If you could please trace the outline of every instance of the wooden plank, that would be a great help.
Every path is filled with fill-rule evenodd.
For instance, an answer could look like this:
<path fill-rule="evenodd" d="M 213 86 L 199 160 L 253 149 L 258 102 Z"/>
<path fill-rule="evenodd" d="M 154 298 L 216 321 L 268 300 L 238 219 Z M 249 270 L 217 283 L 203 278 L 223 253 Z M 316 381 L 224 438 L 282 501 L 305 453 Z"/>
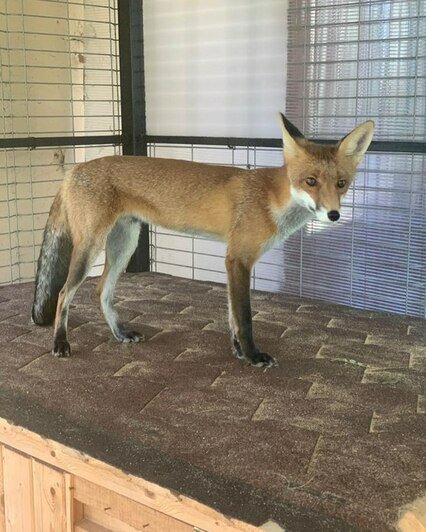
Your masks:
<path fill-rule="evenodd" d="M 24 428 L 11 424 L 6 420 L 0 417 L 0 442 L 11 446 L 36 458 L 74 475 L 103 486 L 128 498 L 196 527 L 213 532 L 229 532 L 239 530 L 250 532 L 258 531 L 258 528 L 235 519 L 229 519 L 219 512 L 186 496 L 173 493 L 169 490 L 147 481 L 142 478 L 127 474 L 110 465 L 49 439 L 44 438 Z"/>
<path fill-rule="evenodd" d="M 114 530 L 110 529 L 108 529 L 91 521 L 87 519 L 83 519 L 83 520 L 76 524 L 74 530 L 76 532 L 115 532 Z"/>
<path fill-rule="evenodd" d="M 402 532 L 426 532 L 426 521 L 421 522 L 418 517 L 414 513 L 410 512 L 406 512 L 401 518 L 398 523 L 398 529 Z"/>
<path fill-rule="evenodd" d="M 84 512 L 85 518 L 92 522 L 100 525 L 115 532 L 139 532 L 138 530 L 131 526 L 122 522 L 115 518 L 108 515 L 103 511 L 88 506 L 84 506 Z"/>
<path fill-rule="evenodd" d="M 110 490 L 83 479 L 76 477 L 74 480 L 74 497 L 85 504 L 85 518 L 86 516 L 86 506 L 92 507 L 132 527 L 137 530 L 144 530 L 148 528 L 152 532 L 162 532 L 165 530 L 173 530 L 173 532 L 193 532 L 193 527 L 190 525 L 177 520 L 172 517 L 129 499 Z"/>
<path fill-rule="evenodd" d="M 64 472 L 65 486 L 65 501 L 66 509 L 65 507 L 66 517 L 66 532 L 74 532 L 74 525 L 76 521 L 74 518 L 74 508 L 73 485 L 73 478 L 71 474 Z"/>
<path fill-rule="evenodd" d="M 73 492 L 74 491 L 74 487 L 73 483 L 74 477 L 68 473 L 64 473 L 65 485 L 66 514 L 66 532 L 74 532 L 74 525 L 78 522 L 83 519 L 83 504 L 75 500 Z"/>
<path fill-rule="evenodd" d="M 35 528 L 35 532 L 66 532 L 67 528 L 66 517 L 66 491 L 64 473 L 57 470 L 34 459 L 32 463 Z"/>
<path fill-rule="evenodd" d="M 4 498 L 4 491 L 3 468 L 3 447 L 4 446 L 0 445 L 0 532 L 5 532 L 5 519 Z"/>
<path fill-rule="evenodd" d="M 6 532 L 35 532 L 34 523 L 34 512 L 33 497 L 32 474 L 31 459 L 5 447 L 3 450 L 3 467 L 4 481 L 5 503 L 5 525 Z"/>
<path fill-rule="evenodd" d="M 426 496 L 425 496 L 418 499 L 406 507 L 404 512 L 400 514 L 401 516 L 397 524 L 397 529 L 401 532 L 426 532 Z"/>

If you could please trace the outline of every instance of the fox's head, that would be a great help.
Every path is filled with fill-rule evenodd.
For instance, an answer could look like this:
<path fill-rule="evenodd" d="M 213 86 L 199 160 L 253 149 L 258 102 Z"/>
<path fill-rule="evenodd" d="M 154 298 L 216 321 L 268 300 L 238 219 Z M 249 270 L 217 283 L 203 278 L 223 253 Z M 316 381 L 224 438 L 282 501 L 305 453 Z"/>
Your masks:
<path fill-rule="evenodd" d="M 291 193 L 294 200 L 315 214 L 317 219 L 324 221 L 337 221 L 340 217 L 340 204 L 341 198 L 347 191 L 355 176 L 356 170 L 371 142 L 375 125 L 373 121 L 366 121 L 358 126 L 335 145 L 321 145 L 308 141 L 294 125 L 280 113 L 286 167 L 291 186 Z"/>

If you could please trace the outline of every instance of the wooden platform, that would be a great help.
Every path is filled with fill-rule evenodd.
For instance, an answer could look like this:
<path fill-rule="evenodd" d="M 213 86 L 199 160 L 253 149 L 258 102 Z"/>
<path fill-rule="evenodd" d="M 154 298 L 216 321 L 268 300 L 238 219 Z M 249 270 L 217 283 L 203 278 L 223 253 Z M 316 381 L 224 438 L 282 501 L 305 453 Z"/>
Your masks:
<path fill-rule="evenodd" d="M 0 419 L 0 492 L 1 496 L 0 515 L 0 529 L 12 532 L 102 532 L 162 531 L 189 532 L 195 529 L 221 531 L 253 531 L 258 529 L 240 521 L 227 518 L 218 512 L 195 501 L 137 477 L 128 474 L 79 452 Z"/>
<path fill-rule="evenodd" d="M 147 532 L 188 532 L 195 531 L 254 532 L 258 530 L 277 532 L 284 529 L 272 521 L 267 522 L 261 529 L 223 515 L 204 505 L 182 495 L 174 493 L 157 485 L 128 474 L 79 452 L 0 419 L 0 515 L 0 530 L 12 532 Z M 426 496 L 402 510 L 396 527 L 402 532 L 424 532 L 426 519 Z"/>
<path fill-rule="evenodd" d="M 225 287 L 153 274 L 125 275 L 118 286 L 117 303 L 121 315 L 147 336 L 144 344 L 120 345 L 113 340 L 100 314 L 94 294 L 95 279 L 83 284 L 71 312 L 71 343 L 74 350 L 71 360 L 57 360 L 49 354 L 52 330 L 32 326 L 29 317 L 33 288 L 31 284 L 0 288 L 0 432 L 3 502 L 0 525 L 13 532 L 40 530 L 76 530 L 210 530 L 255 530 L 271 519 L 287 531 L 389 531 L 400 521 L 401 530 L 423 530 L 425 403 L 425 324 L 423 320 L 358 311 L 344 307 L 261 293 L 253 294 L 255 335 L 261 348 L 277 357 L 280 367 L 264 371 L 246 366 L 231 357 L 227 328 Z"/>

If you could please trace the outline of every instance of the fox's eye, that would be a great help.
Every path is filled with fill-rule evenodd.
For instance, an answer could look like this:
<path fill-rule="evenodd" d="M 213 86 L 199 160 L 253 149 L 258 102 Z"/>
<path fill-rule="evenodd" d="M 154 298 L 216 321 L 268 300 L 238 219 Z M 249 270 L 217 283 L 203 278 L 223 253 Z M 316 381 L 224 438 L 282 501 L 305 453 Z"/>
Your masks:
<path fill-rule="evenodd" d="M 315 186 L 317 184 L 317 180 L 316 179 L 312 177 L 309 177 L 305 179 L 306 183 L 310 186 Z"/>
<path fill-rule="evenodd" d="M 342 179 L 337 182 L 338 189 L 339 188 L 344 188 L 346 185 L 346 180 Z"/>

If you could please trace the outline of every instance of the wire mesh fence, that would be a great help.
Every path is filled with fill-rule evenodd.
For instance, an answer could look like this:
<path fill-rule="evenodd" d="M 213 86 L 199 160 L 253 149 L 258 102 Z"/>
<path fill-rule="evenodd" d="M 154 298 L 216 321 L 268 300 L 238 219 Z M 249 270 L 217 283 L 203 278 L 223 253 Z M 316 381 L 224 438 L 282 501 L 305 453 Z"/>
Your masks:
<path fill-rule="evenodd" d="M 0 172 L 3 177 L 0 187 L 0 284 L 5 284 L 28 281 L 34 279 L 37 258 L 39 253 L 44 228 L 53 199 L 63 179 L 65 172 L 78 161 L 90 160 L 100 156 L 120 154 L 120 147 L 111 145 L 40 148 L 33 150 L 21 148 L 0 151 Z M 100 255 L 91 274 L 96 275 L 100 273 L 104 258 Z"/>
<path fill-rule="evenodd" d="M 120 132 L 119 103 L 120 97 L 119 88 L 117 12 L 116 0 L 68 0 L 64 1 L 42 0 L 2 0 L 0 12 L 2 30 L 1 35 L 1 56 L 2 78 L 1 88 L 3 133 L 6 137 L 51 136 L 71 136 L 81 134 L 108 134 Z"/>
<path fill-rule="evenodd" d="M 3 137 L 11 138 L 74 136 L 84 134 L 108 135 L 121 133 L 117 13 L 117 0 L 0 0 L 1 103 L 2 107 L 1 126 Z M 0 151 L 0 284 L 33 279 L 44 226 L 50 206 L 66 171 L 71 165 L 103 155 L 121 152 L 115 145 L 39 148 L 32 150 L 26 148 L 4 149 Z"/>

